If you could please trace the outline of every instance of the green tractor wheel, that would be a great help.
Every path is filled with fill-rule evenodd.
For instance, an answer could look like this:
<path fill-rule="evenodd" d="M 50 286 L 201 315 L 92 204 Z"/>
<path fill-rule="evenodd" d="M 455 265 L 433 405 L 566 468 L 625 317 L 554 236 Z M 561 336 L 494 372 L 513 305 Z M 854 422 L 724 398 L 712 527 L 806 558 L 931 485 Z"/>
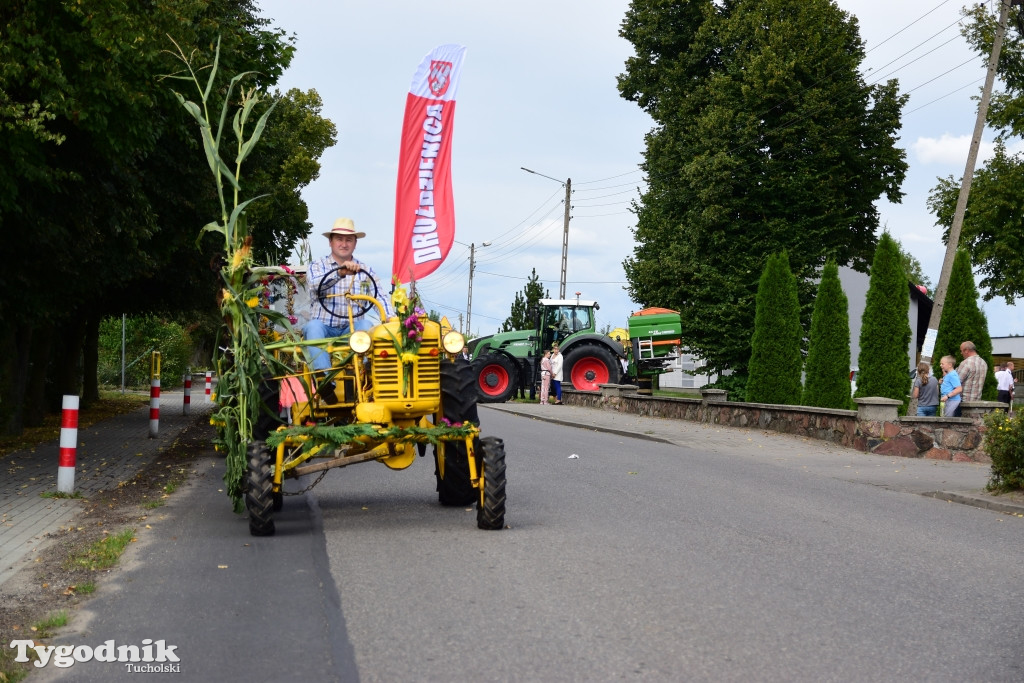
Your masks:
<path fill-rule="evenodd" d="M 465 443 L 461 441 L 450 441 L 434 447 L 435 471 L 439 503 L 448 506 L 463 506 L 471 504 L 478 499 L 478 492 L 469 479 L 469 463 Z M 441 362 L 441 416 L 453 424 L 468 421 L 479 424 L 476 393 L 473 385 L 475 378 L 472 367 L 467 361 L 457 360 L 453 362 Z M 441 476 L 438 457 L 440 448 L 444 448 L 444 477 Z"/>
<path fill-rule="evenodd" d="M 483 437 L 481 441 L 480 457 L 483 475 L 485 480 L 482 504 L 478 505 L 477 518 L 478 528 L 486 530 L 499 530 L 503 528 L 506 504 L 506 476 L 505 453 L 503 440 L 495 437 Z"/>
<path fill-rule="evenodd" d="M 255 441 L 249 445 L 248 452 L 245 494 L 245 504 L 249 517 L 249 525 L 251 536 L 269 536 L 274 534 L 275 530 L 274 522 L 272 518 L 274 502 L 273 495 L 272 456 L 264 441 Z"/>

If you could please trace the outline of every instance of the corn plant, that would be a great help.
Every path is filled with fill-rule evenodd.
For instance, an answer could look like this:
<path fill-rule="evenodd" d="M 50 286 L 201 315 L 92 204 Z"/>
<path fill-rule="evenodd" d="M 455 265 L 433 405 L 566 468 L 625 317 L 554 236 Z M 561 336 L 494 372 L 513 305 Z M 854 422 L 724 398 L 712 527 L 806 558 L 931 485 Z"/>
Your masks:
<path fill-rule="evenodd" d="M 220 48 L 218 40 L 212 65 L 196 68 L 193 63 L 197 50 L 187 55 L 172 38 L 176 51 L 172 53 L 185 67 L 180 71 L 164 77 L 190 83 L 196 92 L 194 101 L 175 90 L 175 96 L 198 125 L 206 160 L 214 181 L 220 206 L 220 218 L 204 226 L 197 238 L 197 244 L 207 232 L 217 234 L 223 239 L 224 259 L 220 274 L 223 281 L 218 303 L 225 322 L 225 333 L 230 342 L 226 350 L 218 350 L 216 361 L 218 372 L 217 408 L 212 419 L 218 430 L 217 448 L 226 451 L 226 470 L 224 481 L 237 513 L 243 510 L 243 484 L 246 467 L 246 449 L 253 436 L 253 427 L 262 410 L 276 411 L 277 406 L 264 406 L 260 398 L 260 384 L 283 372 L 282 366 L 264 346 L 260 338 L 260 316 L 290 331 L 290 325 L 284 316 L 260 304 L 266 280 L 289 274 L 283 267 L 255 266 L 252 256 L 252 238 L 247 229 L 245 211 L 247 206 L 265 195 L 242 199 L 241 183 L 243 163 L 258 143 L 276 103 L 272 102 L 256 119 L 256 113 L 264 99 L 255 87 L 245 88 L 241 83 L 254 72 L 243 72 L 231 78 L 227 85 L 216 117 L 217 78 Z M 230 145 L 223 140 L 229 119 L 234 141 Z M 208 72 L 203 83 L 200 73 Z"/>

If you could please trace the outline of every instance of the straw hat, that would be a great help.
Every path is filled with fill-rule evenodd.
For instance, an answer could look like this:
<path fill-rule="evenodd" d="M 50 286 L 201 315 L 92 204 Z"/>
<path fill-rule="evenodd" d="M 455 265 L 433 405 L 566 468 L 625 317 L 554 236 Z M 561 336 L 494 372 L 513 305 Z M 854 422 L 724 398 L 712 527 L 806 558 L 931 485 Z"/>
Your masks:
<path fill-rule="evenodd" d="M 354 235 L 357 239 L 366 237 L 364 232 L 356 232 L 354 222 L 351 218 L 343 217 L 337 219 L 330 231 L 322 233 L 324 236 L 329 238 L 333 235 Z"/>

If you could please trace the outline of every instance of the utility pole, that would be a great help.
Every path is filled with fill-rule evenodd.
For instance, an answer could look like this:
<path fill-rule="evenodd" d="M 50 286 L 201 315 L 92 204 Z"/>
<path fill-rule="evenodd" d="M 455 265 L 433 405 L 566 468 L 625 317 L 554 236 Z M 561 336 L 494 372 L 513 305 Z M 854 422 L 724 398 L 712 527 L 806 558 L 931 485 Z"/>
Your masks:
<path fill-rule="evenodd" d="M 466 337 L 468 338 L 471 334 L 471 317 L 472 295 L 473 281 L 475 266 L 475 243 L 470 243 L 469 273 L 468 296 L 467 302 L 466 325 Z M 481 244 L 482 247 L 490 246 L 492 241 L 486 241 Z"/>
<path fill-rule="evenodd" d="M 466 323 L 466 337 L 468 338 L 471 334 L 470 330 L 472 297 L 472 288 L 475 265 L 475 243 L 471 243 L 470 247 L 469 270 L 469 278 Z"/>
<path fill-rule="evenodd" d="M 1022 0 L 1001 0 L 1000 17 L 989 60 L 983 92 L 978 108 L 976 123 L 958 199 L 949 233 L 946 252 L 934 300 L 927 333 L 922 347 L 922 361 L 931 362 L 952 267 L 958 247 L 963 221 L 976 163 L 1002 44 L 1005 33 L 1010 3 L 1019 4 Z"/>
<path fill-rule="evenodd" d="M 567 178 L 565 185 L 566 191 L 564 215 L 564 224 L 563 239 L 561 261 L 561 273 L 559 298 L 564 300 L 565 296 L 567 267 L 567 257 L 571 204 L 571 178 Z"/>
<path fill-rule="evenodd" d="M 521 166 L 521 170 L 550 179 L 563 184 L 566 190 L 564 214 L 564 224 L 562 250 L 559 298 L 564 300 L 566 287 L 567 259 L 569 228 L 571 216 L 571 177 L 563 182 L 557 179 Z"/>

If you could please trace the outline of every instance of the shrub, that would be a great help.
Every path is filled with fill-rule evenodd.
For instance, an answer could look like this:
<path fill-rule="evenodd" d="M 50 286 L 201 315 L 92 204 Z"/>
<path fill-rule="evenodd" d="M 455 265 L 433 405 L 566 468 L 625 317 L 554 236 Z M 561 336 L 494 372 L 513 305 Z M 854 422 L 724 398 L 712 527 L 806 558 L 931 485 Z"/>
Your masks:
<path fill-rule="evenodd" d="M 903 401 L 898 413 L 905 414 L 911 388 L 909 354 L 911 334 L 908 316 L 909 306 L 909 281 L 904 271 L 898 245 L 888 233 L 883 233 L 877 245 L 870 273 L 870 281 L 862 321 L 858 362 L 859 374 L 855 397 L 882 397 Z"/>
<path fill-rule="evenodd" d="M 982 396 L 982 400 L 995 400 L 997 391 L 992 354 L 992 343 L 985 314 L 978 305 L 978 294 L 973 275 L 969 253 L 963 249 L 957 251 L 951 271 L 944 306 L 933 353 L 934 365 L 938 365 L 938 359 L 945 355 L 952 355 L 958 365 L 964 359 L 959 349 L 961 343 L 968 340 L 974 342 L 978 354 L 988 365 Z"/>
<path fill-rule="evenodd" d="M 787 252 L 783 251 L 768 257 L 759 285 L 756 298 L 755 327 L 751 343 L 752 351 L 746 388 L 747 401 L 762 403 L 799 405 L 802 391 L 801 374 L 803 363 L 801 345 L 804 334 L 800 319 L 800 308 L 796 279 L 790 269 Z"/>
<path fill-rule="evenodd" d="M 984 440 L 984 449 L 992 460 L 992 474 L 986 489 L 992 491 L 1004 492 L 1024 489 L 1024 419 L 1020 412 L 1010 418 L 1004 411 L 998 410 L 984 416 L 987 429 Z"/>
<path fill-rule="evenodd" d="M 835 261 L 829 260 L 825 265 L 815 301 L 810 334 L 809 348 L 805 369 L 806 377 L 802 405 L 839 409 L 849 409 L 853 407 L 850 391 L 850 336 L 848 316 L 848 300 L 842 289 Z"/>

